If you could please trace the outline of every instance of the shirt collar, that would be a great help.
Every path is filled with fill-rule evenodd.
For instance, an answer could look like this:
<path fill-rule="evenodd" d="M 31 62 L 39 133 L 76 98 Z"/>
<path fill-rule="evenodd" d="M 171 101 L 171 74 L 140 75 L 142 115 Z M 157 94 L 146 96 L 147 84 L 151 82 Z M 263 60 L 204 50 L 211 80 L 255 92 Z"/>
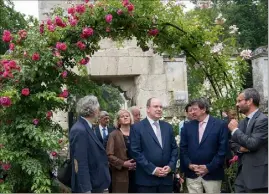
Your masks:
<path fill-rule="evenodd" d="M 85 120 L 88 124 L 91 129 L 92 129 L 92 124 L 89 122 L 91 121 L 89 121 L 85 118 L 81 116 L 81 118 Z"/>
<path fill-rule="evenodd" d="M 159 120 L 155 121 L 150 118 L 147 116 L 147 118 L 151 125 L 153 125 L 153 123 L 157 122 L 159 125 Z"/>
<path fill-rule="evenodd" d="M 105 128 L 107 131 L 107 127 L 108 126 L 104 127 L 100 125 L 99 126 L 100 131 L 101 130 Z"/>
<path fill-rule="evenodd" d="M 201 123 L 207 123 L 209 119 L 209 115 L 207 115 L 205 119 L 199 123 L 203 122 Z"/>
<path fill-rule="evenodd" d="M 257 109 L 251 113 L 247 116 L 249 119 L 250 120 L 259 109 Z"/>

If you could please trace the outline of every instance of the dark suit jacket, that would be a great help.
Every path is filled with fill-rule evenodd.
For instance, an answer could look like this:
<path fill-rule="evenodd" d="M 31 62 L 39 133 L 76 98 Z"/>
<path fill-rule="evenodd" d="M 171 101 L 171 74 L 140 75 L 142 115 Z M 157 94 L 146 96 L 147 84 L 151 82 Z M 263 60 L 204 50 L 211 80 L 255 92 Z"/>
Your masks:
<path fill-rule="evenodd" d="M 74 124 L 70 131 L 69 137 L 70 145 L 70 156 L 72 163 L 72 177 L 71 182 L 72 192 L 81 193 L 90 191 L 95 190 L 99 190 L 108 188 L 110 184 L 111 180 L 109 172 L 108 163 L 108 159 L 105 150 L 103 146 L 97 138 L 93 131 L 88 124 L 84 119 L 80 117 L 78 121 Z"/>
<path fill-rule="evenodd" d="M 173 132 L 172 126 L 168 123 L 163 121 L 159 121 L 161 131 L 163 148 L 161 147 L 157 138 L 147 118 L 133 125 L 131 131 L 130 135 L 132 156 L 136 161 L 136 184 L 146 186 L 170 185 L 173 185 L 172 173 L 170 173 L 165 177 L 161 178 L 156 176 L 152 174 L 156 167 L 163 167 L 167 165 L 172 169 L 170 170 L 175 171 L 178 158 L 178 149 Z"/>
<path fill-rule="evenodd" d="M 106 149 L 107 155 L 110 163 L 112 174 L 112 189 L 113 193 L 128 193 L 129 178 L 128 171 L 129 173 L 128 168 L 123 167 L 124 162 L 128 160 L 127 154 L 127 150 L 122 132 L 119 130 L 114 130 L 109 136 Z"/>
<path fill-rule="evenodd" d="M 184 125 L 184 129 L 181 131 L 180 152 L 180 158 L 183 162 L 185 174 L 186 178 L 198 178 L 194 171 L 189 170 L 189 164 L 206 165 L 209 172 L 203 177 L 206 180 L 222 180 L 224 177 L 224 162 L 227 149 L 228 145 L 228 132 L 227 125 L 222 120 L 209 116 L 209 119 L 201 141 L 199 144 L 199 122 L 195 120 L 189 122 Z"/>
<path fill-rule="evenodd" d="M 236 130 L 232 136 L 232 140 L 242 146 L 251 151 L 249 152 L 243 153 L 239 159 L 239 164 L 240 164 L 239 168 L 241 168 L 245 185 L 249 189 L 257 189 L 264 188 L 268 187 L 268 117 L 259 111 L 257 111 L 249 122 L 248 126 L 243 125 L 244 119 L 239 125 L 239 130 Z"/>
<path fill-rule="evenodd" d="M 107 143 L 108 138 L 109 137 L 107 136 L 115 129 L 111 127 L 107 127 L 108 131 L 108 134 L 105 138 L 106 139 L 103 139 L 101 134 L 100 131 L 99 124 L 97 127 L 96 125 L 95 131 L 96 135 L 102 144 Z M 102 129 L 101 130 L 102 132 Z"/>

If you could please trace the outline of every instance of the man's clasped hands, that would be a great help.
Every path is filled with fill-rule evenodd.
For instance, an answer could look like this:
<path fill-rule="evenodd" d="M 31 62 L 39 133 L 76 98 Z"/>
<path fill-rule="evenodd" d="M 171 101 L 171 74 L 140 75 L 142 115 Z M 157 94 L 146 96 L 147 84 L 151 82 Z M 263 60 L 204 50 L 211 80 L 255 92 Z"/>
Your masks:
<path fill-rule="evenodd" d="M 202 165 L 190 164 L 189 167 L 189 169 L 195 172 L 197 174 L 195 175 L 202 176 L 203 176 L 207 174 L 208 173 L 208 169 L 207 169 L 206 165 Z"/>

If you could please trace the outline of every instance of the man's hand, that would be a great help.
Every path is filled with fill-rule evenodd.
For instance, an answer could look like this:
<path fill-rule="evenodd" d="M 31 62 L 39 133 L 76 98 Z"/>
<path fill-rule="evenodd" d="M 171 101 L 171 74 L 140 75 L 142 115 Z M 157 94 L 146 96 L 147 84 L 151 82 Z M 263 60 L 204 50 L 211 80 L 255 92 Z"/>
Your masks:
<path fill-rule="evenodd" d="M 198 165 L 192 164 L 190 164 L 189 167 L 190 170 L 195 171 L 198 169 Z"/>
<path fill-rule="evenodd" d="M 162 169 L 163 172 L 167 174 L 166 175 L 171 172 L 171 168 L 168 166 L 164 166 Z"/>
<path fill-rule="evenodd" d="M 167 175 L 164 171 L 163 173 L 163 168 L 159 167 L 156 167 L 156 169 L 154 173 L 155 176 L 160 177 L 165 177 Z"/>
<path fill-rule="evenodd" d="M 136 163 L 134 159 L 130 159 L 132 160 L 128 160 L 124 162 L 123 166 L 126 168 L 130 169 L 131 168 L 135 168 L 136 167 Z"/>
<path fill-rule="evenodd" d="M 251 152 L 246 148 L 241 146 L 239 149 L 239 151 L 243 153 L 247 152 Z"/>
<path fill-rule="evenodd" d="M 199 165 L 196 171 L 195 171 L 198 176 L 203 176 L 207 174 L 209 172 L 206 166 L 207 165 Z"/>
<path fill-rule="evenodd" d="M 228 127 L 231 132 L 235 130 L 237 127 L 238 129 L 238 124 L 237 120 L 233 119 L 232 119 L 228 125 Z"/>

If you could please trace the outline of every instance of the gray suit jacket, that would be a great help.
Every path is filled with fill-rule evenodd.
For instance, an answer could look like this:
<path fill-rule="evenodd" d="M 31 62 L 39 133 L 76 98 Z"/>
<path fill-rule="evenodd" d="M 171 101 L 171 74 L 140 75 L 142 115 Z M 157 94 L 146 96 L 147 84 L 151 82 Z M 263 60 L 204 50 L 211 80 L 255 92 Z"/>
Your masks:
<path fill-rule="evenodd" d="M 239 164 L 239 168 L 241 168 L 244 181 L 245 185 L 248 189 L 257 189 L 264 188 L 268 187 L 268 117 L 261 112 L 257 111 L 249 122 L 248 126 L 246 128 L 242 128 L 245 126 L 241 123 L 239 125 L 239 130 L 236 130 L 232 137 L 232 140 L 242 146 L 250 150 L 250 152 L 242 154 L 240 158 Z"/>

